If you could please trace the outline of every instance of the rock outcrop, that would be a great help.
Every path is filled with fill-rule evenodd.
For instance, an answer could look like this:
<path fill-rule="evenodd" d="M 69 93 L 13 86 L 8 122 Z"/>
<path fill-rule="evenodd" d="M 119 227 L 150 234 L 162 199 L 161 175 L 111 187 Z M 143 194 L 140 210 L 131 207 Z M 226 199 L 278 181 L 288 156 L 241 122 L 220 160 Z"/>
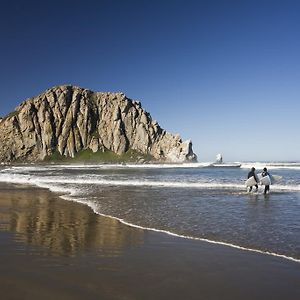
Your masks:
<path fill-rule="evenodd" d="M 197 156 L 193 153 L 191 141 L 182 142 L 180 136 L 171 134 L 162 129 L 141 106 L 140 102 L 129 99 L 122 93 L 113 93 L 93 92 L 89 90 L 72 86 L 57 86 L 35 97 L 28 99 L 20 104 L 15 111 L 0 120 L 0 162 L 27 161 L 40 161 L 56 152 L 67 157 L 74 157 L 78 151 L 89 149 L 94 152 L 109 150 L 121 155 L 131 149 L 141 153 L 151 155 L 154 159 L 174 162 L 195 161 Z"/>

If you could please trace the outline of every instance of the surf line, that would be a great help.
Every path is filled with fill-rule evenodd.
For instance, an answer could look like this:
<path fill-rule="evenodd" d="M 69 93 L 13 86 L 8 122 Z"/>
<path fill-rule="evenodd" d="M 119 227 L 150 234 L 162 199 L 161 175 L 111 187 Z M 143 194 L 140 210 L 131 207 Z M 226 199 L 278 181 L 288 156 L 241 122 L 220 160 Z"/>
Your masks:
<path fill-rule="evenodd" d="M 112 219 L 116 220 L 125 225 L 134 228 L 144 230 L 160 233 L 163 233 L 172 236 L 186 239 L 206 242 L 212 244 L 220 245 L 233 248 L 244 251 L 252 252 L 276 257 L 288 260 L 295 262 L 300 263 L 300 259 L 294 258 L 289 256 L 268 251 L 263 251 L 258 249 L 254 249 L 241 246 L 225 242 L 211 240 L 204 238 L 188 236 L 177 234 L 170 231 L 152 228 L 145 227 L 127 222 L 123 219 L 109 215 L 98 212 L 93 204 L 79 199 L 75 199 L 71 197 L 64 195 L 59 196 L 65 200 L 80 203 L 89 206 L 95 214 L 99 215 L 103 217 Z"/>
<path fill-rule="evenodd" d="M 169 188 L 175 188 L 212 189 L 224 189 L 245 190 L 246 186 L 240 183 L 204 182 L 184 182 L 162 181 L 134 180 L 126 181 L 128 180 L 111 180 L 92 178 L 77 178 L 73 179 L 59 178 L 39 178 L 36 176 L 13 174 L 5 173 L 6 169 L 0 171 L 0 182 L 10 182 L 24 184 L 33 184 L 38 186 L 44 184 L 53 184 L 57 183 L 62 184 L 91 184 L 107 186 L 138 186 L 153 187 L 162 188 L 160 187 Z M 287 191 L 300 192 L 300 186 L 296 185 L 272 185 L 272 191 Z"/>

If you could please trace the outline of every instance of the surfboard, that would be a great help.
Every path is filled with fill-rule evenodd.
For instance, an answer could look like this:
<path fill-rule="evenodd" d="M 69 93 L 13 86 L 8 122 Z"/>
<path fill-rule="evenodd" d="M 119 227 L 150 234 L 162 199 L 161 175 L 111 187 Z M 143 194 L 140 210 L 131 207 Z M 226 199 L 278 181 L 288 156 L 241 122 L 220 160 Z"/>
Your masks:
<path fill-rule="evenodd" d="M 257 176 L 259 180 L 261 185 L 271 185 L 277 182 L 282 179 L 282 176 L 276 175 L 271 175 L 271 174 L 267 176 L 263 177 L 262 178 L 262 173 L 258 173 L 260 174 L 257 174 Z"/>
<path fill-rule="evenodd" d="M 271 179 L 269 175 L 263 177 L 261 177 L 260 182 L 261 185 L 270 185 L 272 184 Z"/>
<path fill-rule="evenodd" d="M 255 186 L 257 183 L 253 175 L 251 178 L 250 176 L 250 178 L 246 180 L 245 185 L 248 187 Z"/>

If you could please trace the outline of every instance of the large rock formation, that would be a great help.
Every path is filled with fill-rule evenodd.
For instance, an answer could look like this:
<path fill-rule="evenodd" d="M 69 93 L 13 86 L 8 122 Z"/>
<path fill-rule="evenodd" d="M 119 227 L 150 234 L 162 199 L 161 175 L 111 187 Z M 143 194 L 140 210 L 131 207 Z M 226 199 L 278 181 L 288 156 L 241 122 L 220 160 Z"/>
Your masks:
<path fill-rule="evenodd" d="M 58 151 L 62 155 L 69 157 L 74 157 L 76 153 L 82 150 L 90 149 L 94 152 L 109 150 L 121 155 L 131 149 L 144 154 L 150 154 L 155 159 L 176 162 L 192 161 L 197 159 L 193 152 L 191 141 L 182 142 L 181 138 L 177 135 L 172 135 L 161 128 L 156 121 L 153 121 L 149 113 L 142 109 L 140 102 L 131 100 L 121 93 L 113 93 L 93 92 L 89 90 L 72 86 L 57 86 L 35 97 L 28 99 L 20 104 L 15 111 L 0 120 L 0 162 L 25 161 L 40 161 Z"/>

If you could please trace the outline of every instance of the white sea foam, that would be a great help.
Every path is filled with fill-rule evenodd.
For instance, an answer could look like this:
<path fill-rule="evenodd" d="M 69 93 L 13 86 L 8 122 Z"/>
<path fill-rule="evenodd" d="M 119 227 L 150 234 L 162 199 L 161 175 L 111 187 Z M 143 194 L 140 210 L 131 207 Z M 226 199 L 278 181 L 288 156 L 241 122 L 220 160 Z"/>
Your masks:
<path fill-rule="evenodd" d="M 152 187 L 179 188 L 210 189 L 226 189 L 245 190 L 245 186 L 244 183 L 232 182 L 228 183 L 220 182 L 210 182 L 169 181 L 156 181 L 143 179 L 137 180 L 117 180 L 105 179 L 101 176 L 85 175 L 87 176 L 74 176 L 70 177 L 58 176 L 53 177 L 49 176 L 26 175 L 22 174 L 0 173 L 0 181 L 7 182 L 25 184 L 34 184 L 39 186 L 48 187 L 48 185 L 54 186 L 56 184 L 60 185 L 62 184 L 91 185 L 114 186 L 134 186 L 141 187 L 139 186 Z M 272 186 L 272 191 L 291 191 L 300 192 L 300 185 L 282 185 L 276 184 Z"/>
<path fill-rule="evenodd" d="M 45 170 L 70 169 L 123 169 L 130 168 L 145 169 L 149 169 L 180 168 L 196 168 L 207 167 L 211 163 L 191 163 L 173 164 L 169 163 L 165 164 L 135 164 L 131 163 L 125 164 L 72 164 L 63 164 L 65 165 L 58 164 L 39 166 L 27 166 L 29 165 L 21 166 L 12 166 L 11 169 L 16 170 L 25 170 L 32 171 L 30 170 L 39 171 Z"/>
<path fill-rule="evenodd" d="M 114 164 L 65 164 L 40 165 L 36 166 L 27 165 L 21 166 L 13 166 L 9 168 L 13 171 L 31 171 L 58 170 L 71 169 L 76 170 L 76 169 L 80 170 L 115 169 L 166 169 L 170 168 L 174 169 L 187 168 L 206 168 L 210 166 L 213 162 L 202 162 L 198 163 L 187 163 L 175 164 L 169 163 L 161 164 L 157 163 L 153 164 Z M 265 167 L 272 170 L 277 169 L 281 169 L 300 170 L 300 162 L 234 162 L 241 164 L 241 169 L 250 169 L 254 166 L 257 170 L 261 170 Z"/>
<path fill-rule="evenodd" d="M 207 162 L 203 162 L 201 163 L 190 163 L 172 164 L 129 164 L 123 165 L 123 167 L 132 168 L 146 168 L 144 169 L 151 168 L 192 168 L 196 168 L 207 167 L 212 163 Z"/>
<path fill-rule="evenodd" d="M 254 167 L 258 170 L 262 170 L 265 166 L 266 167 L 273 170 L 276 169 L 280 169 L 299 170 L 300 172 L 300 163 L 295 163 L 275 162 L 249 162 L 245 163 L 242 163 L 241 168 L 246 169 L 250 169 L 253 167 Z"/>
<path fill-rule="evenodd" d="M 75 196 L 80 194 L 81 192 L 80 188 L 76 188 L 68 186 L 69 187 L 64 186 L 60 186 L 47 183 L 40 182 L 36 182 L 35 185 L 41 188 L 46 188 L 50 190 L 52 192 L 64 195 L 67 193 L 68 194 L 71 196 Z"/>
<path fill-rule="evenodd" d="M 132 163 L 124 164 L 109 164 L 77 165 L 56 165 L 46 166 L 47 168 L 60 169 L 68 168 L 71 169 L 124 169 L 128 168 L 145 169 L 151 169 L 182 168 L 205 168 L 210 166 L 214 162 L 201 162 L 197 163 L 188 163 L 174 164 L 170 163 L 160 164 L 157 163 L 153 164 L 130 164 Z M 235 162 L 233 163 L 241 164 L 241 168 L 245 169 L 249 169 L 254 166 L 257 169 L 262 169 L 266 167 L 270 169 L 289 169 L 300 170 L 300 163 L 298 162 L 255 162 Z"/>
<path fill-rule="evenodd" d="M 179 168 L 200 168 L 207 167 L 213 162 L 203 162 L 199 163 L 180 163 L 175 164 L 169 163 L 161 164 L 157 163 L 153 164 L 136 164 L 132 163 L 124 164 L 70 164 L 54 164 L 50 165 L 32 166 L 28 165 L 20 166 L 13 166 L 9 169 L 16 171 L 36 171 L 66 169 L 76 169 L 80 170 L 87 169 L 85 170 L 102 169 L 125 169 L 129 168 L 136 169 L 166 169 L 170 168 L 174 169 Z"/>
<path fill-rule="evenodd" d="M 228 183 L 216 183 L 210 182 L 206 183 L 198 182 L 180 182 L 160 181 L 138 180 L 107 180 L 99 178 L 90 178 L 86 176 L 69 178 L 65 177 L 41 177 L 28 175 L 12 174 L 0 174 L 0 181 L 5 182 L 32 184 L 64 184 L 75 184 L 80 185 L 80 184 L 112 186 L 139 186 L 160 187 L 193 188 L 240 188 L 245 186 Z"/>

